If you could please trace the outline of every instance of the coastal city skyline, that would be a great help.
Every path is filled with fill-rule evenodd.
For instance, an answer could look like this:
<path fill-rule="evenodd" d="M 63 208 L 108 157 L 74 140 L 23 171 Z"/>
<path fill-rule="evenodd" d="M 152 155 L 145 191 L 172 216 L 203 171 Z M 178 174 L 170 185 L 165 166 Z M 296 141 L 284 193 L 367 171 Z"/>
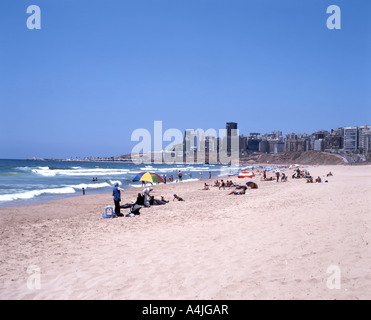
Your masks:
<path fill-rule="evenodd" d="M 182 150 L 176 162 L 186 161 L 186 157 L 194 153 L 221 153 L 221 145 L 224 144 L 225 148 L 224 152 L 229 155 L 231 154 L 231 137 L 238 132 L 238 152 L 238 156 L 243 158 L 253 154 L 273 154 L 310 151 L 334 153 L 341 154 L 351 159 L 350 162 L 361 162 L 370 160 L 371 150 L 371 126 L 366 124 L 362 126 L 349 126 L 332 128 L 328 130 L 321 129 L 311 133 L 299 132 L 286 133 L 280 130 L 274 130 L 270 132 L 245 132 L 240 129 L 237 122 L 226 122 L 225 126 L 225 130 L 207 129 L 186 129 L 182 137 L 182 143 L 178 144 L 173 144 L 173 147 L 167 150 L 172 152 Z M 109 161 L 130 161 L 133 154 L 113 155 L 108 157 L 96 156 L 83 157 L 73 156 L 62 159 L 66 160 Z M 148 150 L 140 149 L 140 154 L 147 153 L 166 152 L 164 148 L 156 149 L 152 148 Z M 160 145 L 163 146 L 163 131 L 158 138 L 161 138 Z M 156 162 L 152 155 L 147 161 L 149 162 Z M 28 158 L 29 160 L 44 159 L 38 157 Z M 160 157 L 157 160 L 161 162 L 166 160 Z M 150 146 L 154 146 L 155 142 L 151 141 Z M 147 131 L 152 140 L 151 133 Z M 51 160 L 54 158 L 43 158 Z M 236 130 L 233 134 L 231 130 Z M 220 161 L 215 159 L 215 163 Z"/>

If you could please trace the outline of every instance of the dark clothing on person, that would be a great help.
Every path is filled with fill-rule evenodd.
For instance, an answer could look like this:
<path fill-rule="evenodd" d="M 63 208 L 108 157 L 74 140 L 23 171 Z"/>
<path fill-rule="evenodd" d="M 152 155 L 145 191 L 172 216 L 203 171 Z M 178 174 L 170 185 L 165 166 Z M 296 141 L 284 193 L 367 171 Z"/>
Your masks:
<path fill-rule="evenodd" d="M 119 184 L 117 183 L 114 184 L 113 192 L 112 194 L 115 206 L 115 212 L 118 217 L 120 214 L 120 209 L 121 193 L 118 187 Z"/>
<path fill-rule="evenodd" d="M 154 198 L 153 196 L 152 196 L 149 201 L 150 203 L 150 205 L 163 205 L 167 203 L 161 200 L 155 199 Z"/>
<path fill-rule="evenodd" d="M 280 173 L 278 172 L 276 172 L 277 182 L 279 182 Z"/>
<path fill-rule="evenodd" d="M 115 201 L 114 199 L 115 208 L 114 210 L 116 215 L 119 216 L 120 214 L 120 201 Z"/>
<path fill-rule="evenodd" d="M 136 199 L 136 204 L 140 205 L 144 205 L 144 196 L 140 193 L 138 193 L 137 200 Z"/>

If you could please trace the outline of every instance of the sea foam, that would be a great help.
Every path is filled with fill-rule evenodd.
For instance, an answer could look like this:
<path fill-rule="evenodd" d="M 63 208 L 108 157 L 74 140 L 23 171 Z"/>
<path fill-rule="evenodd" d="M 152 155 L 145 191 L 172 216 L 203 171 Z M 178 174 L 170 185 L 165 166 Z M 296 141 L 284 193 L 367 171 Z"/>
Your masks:
<path fill-rule="evenodd" d="M 36 174 L 44 176 L 54 176 L 58 175 L 63 176 L 92 176 L 115 175 L 123 175 L 128 173 L 130 171 L 127 169 L 112 169 L 114 168 L 106 169 L 101 169 L 103 168 L 95 169 L 84 169 L 77 167 L 75 168 L 77 169 L 51 169 L 48 167 L 39 167 L 36 169 L 32 169 L 31 171 Z"/>
<path fill-rule="evenodd" d="M 18 193 L 0 195 L 0 201 L 9 201 L 23 199 L 30 199 L 43 194 L 62 194 L 75 193 L 75 190 L 71 187 L 64 187 L 62 188 L 53 188 L 47 189 L 35 190 Z"/>

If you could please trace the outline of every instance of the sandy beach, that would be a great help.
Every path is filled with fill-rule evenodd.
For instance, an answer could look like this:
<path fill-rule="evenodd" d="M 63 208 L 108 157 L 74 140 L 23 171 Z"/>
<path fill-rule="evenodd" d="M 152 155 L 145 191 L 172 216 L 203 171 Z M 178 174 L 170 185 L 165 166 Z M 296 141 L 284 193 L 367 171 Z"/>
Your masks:
<path fill-rule="evenodd" d="M 152 193 L 158 199 L 162 193 L 170 202 L 166 205 L 140 209 L 142 214 L 133 218 L 102 219 L 101 215 L 106 205 L 113 205 L 111 194 L 87 195 L 33 205 L 0 209 L 0 299 L 270 299 L 371 299 L 371 166 L 307 166 L 314 177 L 320 176 L 329 182 L 308 184 L 304 179 L 288 179 L 288 182 L 260 181 L 259 175 L 252 179 L 259 185 L 259 189 L 248 190 L 246 195 L 227 195 L 232 189 L 220 190 L 214 187 L 209 190 L 202 190 L 204 181 L 159 185 L 155 185 Z M 122 204 L 136 199 L 136 195 L 142 188 L 122 191 Z M 331 287 L 328 282 L 334 274 L 332 270 L 340 270 L 340 288 Z M 32 287 L 32 270 L 39 270 L 39 288 Z M 172 201 L 174 193 L 179 194 L 185 202 Z M 250 180 L 233 177 L 233 182 L 244 183 Z M 322 177 L 330 171 L 333 177 Z"/>

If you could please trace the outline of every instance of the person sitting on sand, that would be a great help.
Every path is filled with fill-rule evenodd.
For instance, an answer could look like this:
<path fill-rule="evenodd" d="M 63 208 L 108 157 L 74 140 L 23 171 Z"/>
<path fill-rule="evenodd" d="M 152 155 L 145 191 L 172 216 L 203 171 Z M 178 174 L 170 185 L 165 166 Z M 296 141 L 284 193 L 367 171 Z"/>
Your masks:
<path fill-rule="evenodd" d="M 140 193 L 138 193 L 137 198 L 135 203 L 139 205 L 144 205 L 144 196 Z"/>
<path fill-rule="evenodd" d="M 317 183 L 321 183 L 321 178 L 318 176 L 315 181 Z"/>
<path fill-rule="evenodd" d="M 234 195 L 241 195 L 246 193 L 246 189 L 248 188 L 244 187 L 243 187 L 241 191 L 233 191 L 228 194 L 229 195 L 233 194 Z"/>
<path fill-rule="evenodd" d="M 218 180 L 214 181 L 214 187 L 219 187 L 220 184 Z"/>
<path fill-rule="evenodd" d="M 307 183 L 313 183 L 313 179 L 314 178 L 311 177 L 307 178 Z"/>
<path fill-rule="evenodd" d="M 226 185 L 226 187 L 230 187 L 234 186 L 233 182 L 231 180 L 227 180 Z"/>
<path fill-rule="evenodd" d="M 174 196 L 173 201 L 176 199 L 176 200 L 181 201 L 186 201 L 184 199 L 180 197 L 176 194 L 172 195 Z"/>
<path fill-rule="evenodd" d="M 331 171 L 327 174 L 327 178 L 329 176 L 333 176 L 332 172 Z"/>
<path fill-rule="evenodd" d="M 204 188 L 200 190 L 210 190 L 209 187 L 210 186 L 206 183 L 204 183 Z"/>

